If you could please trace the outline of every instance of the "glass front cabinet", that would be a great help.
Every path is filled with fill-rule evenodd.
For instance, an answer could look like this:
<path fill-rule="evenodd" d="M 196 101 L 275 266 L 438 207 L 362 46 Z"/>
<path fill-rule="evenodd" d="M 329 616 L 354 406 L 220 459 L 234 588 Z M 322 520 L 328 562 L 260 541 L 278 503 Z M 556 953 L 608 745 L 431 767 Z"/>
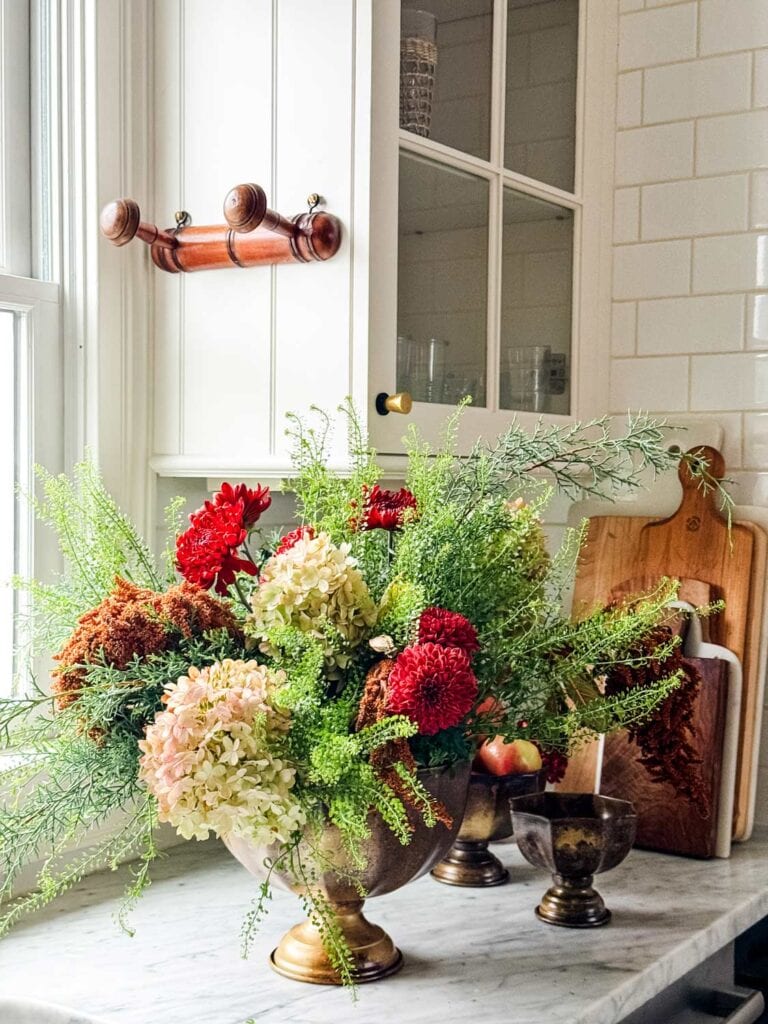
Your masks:
<path fill-rule="evenodd" d="M 606 95 L 588 96 L 588 89 L 600 93 L 600 82 L 587 79 L 586 57 L 598 61 L 611 33 L 597 4 L 576 0 L 404 0 L 393 5 L 386 0 L 374 14 L 374 89 L 373 204 L 384 201 L 382 190 L 389 188 L 388 209 L 397 211 L 396 223 L 378 225 L 390 235 L 382 249 L 398 252 L 396 261 L 374 261 L 370 285 L 385 292 L 372 308 L 369 385 L 379 412 L 370 419 L 371 432 L 380 451 L 396 453 L 404 416 L 381 416 L 385 393 L 412 397 L 411 416 L 431 440 L 450 406 L 468 395 L 473 402 L 465 417 L 464 444 L 479 434 L 496 434 L 515 414 L 521 419 L 584 417 L 602 412 L 607 402 L 605 375 L 606 301 L 597 302 L 605 256 L 599 222 L 605 218 L 602 156 L 612 162 L 603 119 L 611 104 Z"/>

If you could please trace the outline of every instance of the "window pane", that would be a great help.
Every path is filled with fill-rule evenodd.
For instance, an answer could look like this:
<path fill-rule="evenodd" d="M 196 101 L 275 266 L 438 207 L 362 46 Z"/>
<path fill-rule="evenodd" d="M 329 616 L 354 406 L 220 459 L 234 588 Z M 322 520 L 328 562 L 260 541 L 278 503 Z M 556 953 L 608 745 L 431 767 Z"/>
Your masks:
<path fill-rule="evenodd" d="M 505 165 L 511 170 L 569 191 L 574 187 L 576 84 L 578 49 L 578 16 L 579 0 L 508 0 L 508 15 L 505 124 Z"/>
<path fill-rule="evenodd" d="M 569 389 L 572 295 L 573 211 L 506 189 L 504 196 L 501 361 L 501 408 L 568 414 L 570 405 Z"/>
<path fill-rule="evenodd" d="M 400 168 L 397 375 L 397 389 L 410 391 L 414 400 L 451 404 L 470 393 L 476 405 L 486 405 L 485 386 L 487 331 L 488 184 L 484 179 L 401 153 Z"/>
<path fill-rule="evenodd" d="M 490 135 L 490 95 L 492 44 L 492 0 L 419 0 L 415 3 L 403 4 L 401 15 L 400 125 L 407 130 L 485 159 L 489 157 Z"/>
<path fill-rule="evenodd" d="M 0 695 L 10 693 L 13 671 L 14 627 L 14 593 L 8 584 L 16 569 L 16 540 L 17 536 L 15 502 L 16 454 L 15 431 L 16 407 L 16 381 L 14 314 L 0 309 Z"/>

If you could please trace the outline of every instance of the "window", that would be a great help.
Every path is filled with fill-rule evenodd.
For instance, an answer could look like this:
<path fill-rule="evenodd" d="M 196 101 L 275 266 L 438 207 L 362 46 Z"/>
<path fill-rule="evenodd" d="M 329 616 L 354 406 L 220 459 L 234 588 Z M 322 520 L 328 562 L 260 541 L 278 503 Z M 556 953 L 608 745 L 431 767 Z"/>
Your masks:
<path fill-rule="evenodd" d="M 481 408 L 569 414 L 574 257 L 580 229 L 577 146 L 577 99 L 580 0 L 418 0 L 403 0 L 401 11 L 399 240 L 397 386 L 418 401 L 450 404 L 469 393 Z"/>
<path fill-rule="evenodd" d="M 34 79 L 33 70 L 44 62 L 33 59 L 33 29 L 47 5 L 43 0 L 33 9 L 23 0 L 0 0 L 0 694 L 10 692 L 15 674 L 14 653 L 17 639 L 13 625 L 20 598 L 8 585 L 13 574 L 44 576 L 53 559 L 46 555 L 44 538 L 35 536 L 29 506 L 15 497 L 17 489 L 29 494 L 33 487 L 33 463 L 40 461 L 56 472 L 62 465 L 63 390 L 58 308 L 59 286 L 41 279 L 44 263 L 38 238 L 44 232 L 32 225 L 49 221 L 48 212 L 41 207 L 34 211 L 30 186 L 32 166 L 41 163 L 46 144 L 39 127 L 46 119 L 40 115 L 48 103 Z"/>

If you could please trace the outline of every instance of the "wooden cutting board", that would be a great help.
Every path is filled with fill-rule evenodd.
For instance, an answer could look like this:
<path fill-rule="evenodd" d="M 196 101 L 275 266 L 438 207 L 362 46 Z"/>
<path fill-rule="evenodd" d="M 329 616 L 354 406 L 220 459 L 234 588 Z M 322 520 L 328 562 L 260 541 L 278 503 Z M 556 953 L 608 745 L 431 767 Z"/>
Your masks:
<path fill-rule="evenodd" d="M 600 789 L 601 794 L 632 801 L 638 816 L 636 846 L 662 852 L 706 858 L 715 857 L 719 815 L 720 785 L 728 690 L 728 662 L 713 659 L 689 658 L 688 662 L 700 672 L 701 680 L 692 718 L 696 736 L 692 742 L 700 760 L 705 802 L 703 809 L 677 794 L 671 784 L 654 781 L 638 759 L 638 749 L 623 732 L 606 737 Z"/>
<path fill-rule="evenodd" d="M 744 677 L 740 731 L 741 735 L 734 818 L 734 839 L 746 838 L 750 832 L 754 789 L 753 751 L 756 727 L 759 720 L 762 685 L 759 673 L 766 535 L 760 527 L 742 522 L 732 524 L 731 532 L 717 506 L 715 493 L 702 491 L 683 465 L 679 474 L 684 496 L 677 511 L 665 520 L 628 516 L 598 516 L 591 518 L 575 585 L 573 605 L 574 615 L 582 614 L 609 601 L 615 589 L 629 579 L 647 578 L 651 581 L 665 575 L 709 585 L 712 599 L 724 599 L 727 608 L 710 620 L 711 640 L 733 651 L 743 663 Z M 595 744 L 575 757 L 559 789 L 593 790 L 598 767 L 597 748 Z M 714 448 L 694 448 L 705 456 L 715 477 L 722 478 L 726 469 L 721 455 Z"/>

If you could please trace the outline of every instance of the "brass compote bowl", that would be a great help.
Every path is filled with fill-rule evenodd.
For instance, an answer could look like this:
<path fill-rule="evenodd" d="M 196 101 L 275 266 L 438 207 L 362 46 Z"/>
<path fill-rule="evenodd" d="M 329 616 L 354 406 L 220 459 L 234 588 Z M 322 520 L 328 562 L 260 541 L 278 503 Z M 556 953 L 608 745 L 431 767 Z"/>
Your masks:
<path fill-rule="evenodd" d="M 510 798 L 543 791 L 546 780 L 546 770 L 542 769 L 534 772 L 516 773 L 500 776 L 472 770 L 466 808 L 456 840 L 445 858 L 438 863 L 431 873 L 435 879 L 446 884 L 469 887 L 487 887 L 507 883 L 510 873 L 497 857 L 488 850 L 488 843 L 508 838 L 514 833 L 510 811 Z"/>
<path fill-rule="evenodd" d="M 414 829 L 410 844 L 403 846 L 377 813 L 370 816 L 371 837 L 362 844 L 367 866 L 361 871 L 351 864 L 335 826 L 328 824 L 323 830 L 318 843 L 324 864 L 334 864 L 338 870 L 324 868 L 314 882 L 337 913 L 338 921 L 355 959 L 355 980 L 359 983 L 379 980 L 397 972 L 403 965 L 402 954 L 387 933 L 379 926 L 368 921 L 362 912 L 364 902 L 355 883 L 359 882 L 368 898 L 389 893 L 425 874 L 446 854 L 458 831 L 466 803 L 470 766 L 468 762 L 449 769 L 425 769 L 418 772 L 419 779 L 432 796 L 443 804 L 454 821 L 450 829 L 438 822 L 430 829 L 415 812 L 408 812 Z M 275 971 L 291 979 L 318 984 L 339 985 L 340 980 L 324 949 L 320 932 L 312 920 L 305 920 L 288 931 L 270 956 L 271 965 Z M 239 837 L 229 837 L 225 843 L 230 852 L 257 878 L 264 879 L 268 873 L 265 864 L 277 858 L 278 848 L 257 846 Z M 288 869 L 276 868 L 270 877 L 276 886 L 293 891 L 301 891 Z M 300 844 L 298 854 L 305 862 L 312 862 L 311 849 Z"/>
<path fill-rule="evenodd" d="M 519 850 L 529 862 L 552 871 L 554 884 L 545 894 L 536 910 L 537 917 L 548 923 L 567 927 L 586 928 L 607 924 L 611 916 L 602 899 L 592 886 L 593 876 L 616 866 L 626 857 L 635 839 L 637 820 L 632 804 L 626 801 L 590 794 L 543 793 L 512 799 L 512 820 Z"/>

